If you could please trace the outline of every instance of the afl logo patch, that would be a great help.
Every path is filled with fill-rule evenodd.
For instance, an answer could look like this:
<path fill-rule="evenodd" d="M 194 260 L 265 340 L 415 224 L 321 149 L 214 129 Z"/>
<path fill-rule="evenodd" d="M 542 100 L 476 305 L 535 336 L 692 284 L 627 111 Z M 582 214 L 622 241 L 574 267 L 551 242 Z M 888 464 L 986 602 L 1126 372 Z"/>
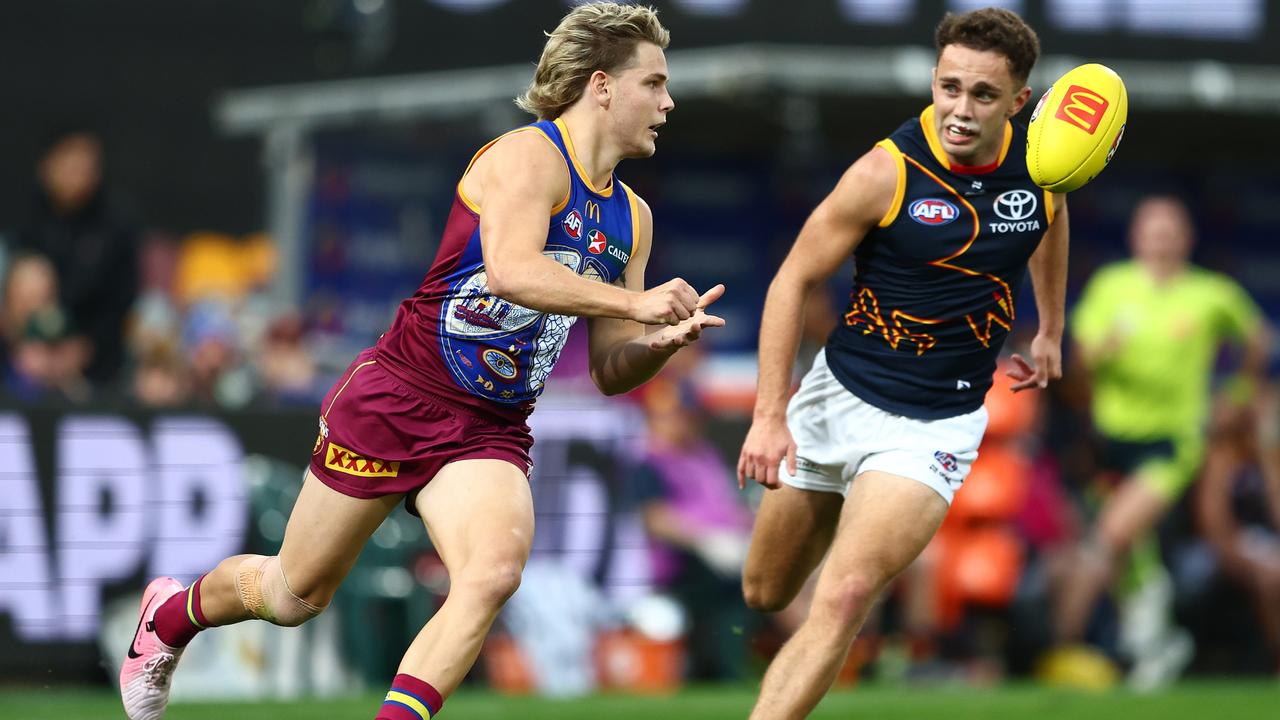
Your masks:
<path fill-rule="evenodd" d="M 492 349 L 485 349 L 481 357 L 486 366 L 501 378 L 509 381 L 514 379 L 518 373 L 517 367 L 513 359 L 508 355 L 500 350 Z"/>
<path fill-rule="evenodd" d="M 935 452 L 935 458 L 944 471 L 953 473 L 957 471 L 959 467 L 957 459 L 953 454 L 941 451 Z"/>
<path fill-rule="evenodd" d="M 590 253 L 595 254 L 600 254 L 604 252 L 608 241 L 604 233 L 597 229 L 592 229 L 587 235 L 588 244 L 587 248 Z"/>
<path fill-rule="evenodd" d="M 1049 98 L 1053 90 L 1053 86 L 1050 86 L 1041 97 L 1035 106 L 1033 111 L 1028 122 L 1034 122 L 1041 112 L 1046 102 Z"/>
<path fill-rule="evenodd" d="M 959 214 L 958 209 L 950 202 L 935 198 L 925 198 L 913 202 L 909 207 L 908 215 L 915 221 L 923 225 L 938 226 L 948 224 L 955 220 Z"/>
<path fill-rule="evenodd" d="M 565 217 L 562 223 L 563 228 L 566 234 L 573 239 L 580 239 L 583 225 L 583 220 L 581 215 L 577 209 L 574 209 Z"/>
<path fill-rule="evenodd" d="M 1104 165 L 1110 162 L 1117 150 L 1124 135 L 1126 125 L 1123 123 L 1113 142 L 1104 161 Z"/>

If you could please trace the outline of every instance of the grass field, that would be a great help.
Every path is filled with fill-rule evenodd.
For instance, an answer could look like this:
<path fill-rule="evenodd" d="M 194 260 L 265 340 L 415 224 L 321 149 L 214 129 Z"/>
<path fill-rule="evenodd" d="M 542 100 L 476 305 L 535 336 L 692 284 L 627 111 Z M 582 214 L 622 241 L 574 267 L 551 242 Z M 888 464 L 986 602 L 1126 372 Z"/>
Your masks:
<path fill-rule="evenodd" d="M 886 688 L 870 687 L 830 694 L 811 716 L 814 720 L 862 718 L 916 720 L 938 718 L 950 720 L 1280 720 L 1280 681 L 1188 683 L 1156 695 L 1136 695 L 1122 691 L 1094 694 L 1050 690 L 1029 686 L 1009 686 L 994 690 Z M 460 720 L 655 720 L 716 720 L 746 717 L 754 696 L 747 688 L 701 688 L 668 697 L 600 696 L 567 701 L 505 697 L 488 693 L 462 692 L 450 699 L 441 717 Z M 334 719 L 371 720 L 381 699 L 378 695 L 337 700 L 260 703 L 176 704 L 166 715 L 166 720 L 321 720 Z M 124 717 L 117 698 L 109 692 L 55 689 L 47 691 L 0 691 L 0 718 L 7 720 L 118 720 Z"/>

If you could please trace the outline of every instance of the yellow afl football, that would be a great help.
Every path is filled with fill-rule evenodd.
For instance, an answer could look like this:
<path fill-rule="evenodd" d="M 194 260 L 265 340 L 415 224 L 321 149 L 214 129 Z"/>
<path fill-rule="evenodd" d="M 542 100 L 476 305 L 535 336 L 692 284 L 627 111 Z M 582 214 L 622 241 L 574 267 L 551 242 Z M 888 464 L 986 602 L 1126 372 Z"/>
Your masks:
<path fill-rule="evenodd" d="M 1047 90 L 1036 105 L 1029 122 L 1026 153 L 1027 167 L 1032 181 L 1050 191 L 1064 193 L 1078 189 L 1095 178 L 1111 160 L 1122 139 L 1127 118 L 1127 93 L 1123 81 L 1117 73 L 1102 64 L 1085 64 L 1068 71 Z"/>

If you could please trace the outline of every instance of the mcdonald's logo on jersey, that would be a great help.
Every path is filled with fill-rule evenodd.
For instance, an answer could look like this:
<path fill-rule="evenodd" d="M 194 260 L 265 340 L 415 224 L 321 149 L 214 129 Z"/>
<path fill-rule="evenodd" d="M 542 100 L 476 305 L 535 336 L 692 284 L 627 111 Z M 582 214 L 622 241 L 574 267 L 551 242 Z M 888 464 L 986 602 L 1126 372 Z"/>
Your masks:
<path fill-rule="evenodd" d="M 1096 132 L 1109 105 L 1109 101 L 1098 93 L 1077 85 L 1073 85 L 1068 88 L 1055 114 L 1055 118 L 1062 120 L 1082 129 L 1091 135 Z"/>
<path fill-rule="evenodd" d="M 596 222 L 600 222 L 601 218 L 601 212 L 599 204 L 589 199 L 586 203 L 586 210 L 587 218 L 595 220 Z"/>

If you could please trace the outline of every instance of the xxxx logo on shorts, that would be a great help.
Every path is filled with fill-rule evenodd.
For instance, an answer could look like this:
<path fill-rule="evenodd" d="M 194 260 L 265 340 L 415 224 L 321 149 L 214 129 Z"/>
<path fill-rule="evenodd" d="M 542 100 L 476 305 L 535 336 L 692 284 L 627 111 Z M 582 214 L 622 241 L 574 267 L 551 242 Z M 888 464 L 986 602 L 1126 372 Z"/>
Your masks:
<path fill-rule="evenodd" d="M 326 468 L 347 474 L 365 477 L 397 477 L 400 465 L 399 461 L 387 461 L 363 456 L 334 443 L 330 442 L 325 462 Z"/>

